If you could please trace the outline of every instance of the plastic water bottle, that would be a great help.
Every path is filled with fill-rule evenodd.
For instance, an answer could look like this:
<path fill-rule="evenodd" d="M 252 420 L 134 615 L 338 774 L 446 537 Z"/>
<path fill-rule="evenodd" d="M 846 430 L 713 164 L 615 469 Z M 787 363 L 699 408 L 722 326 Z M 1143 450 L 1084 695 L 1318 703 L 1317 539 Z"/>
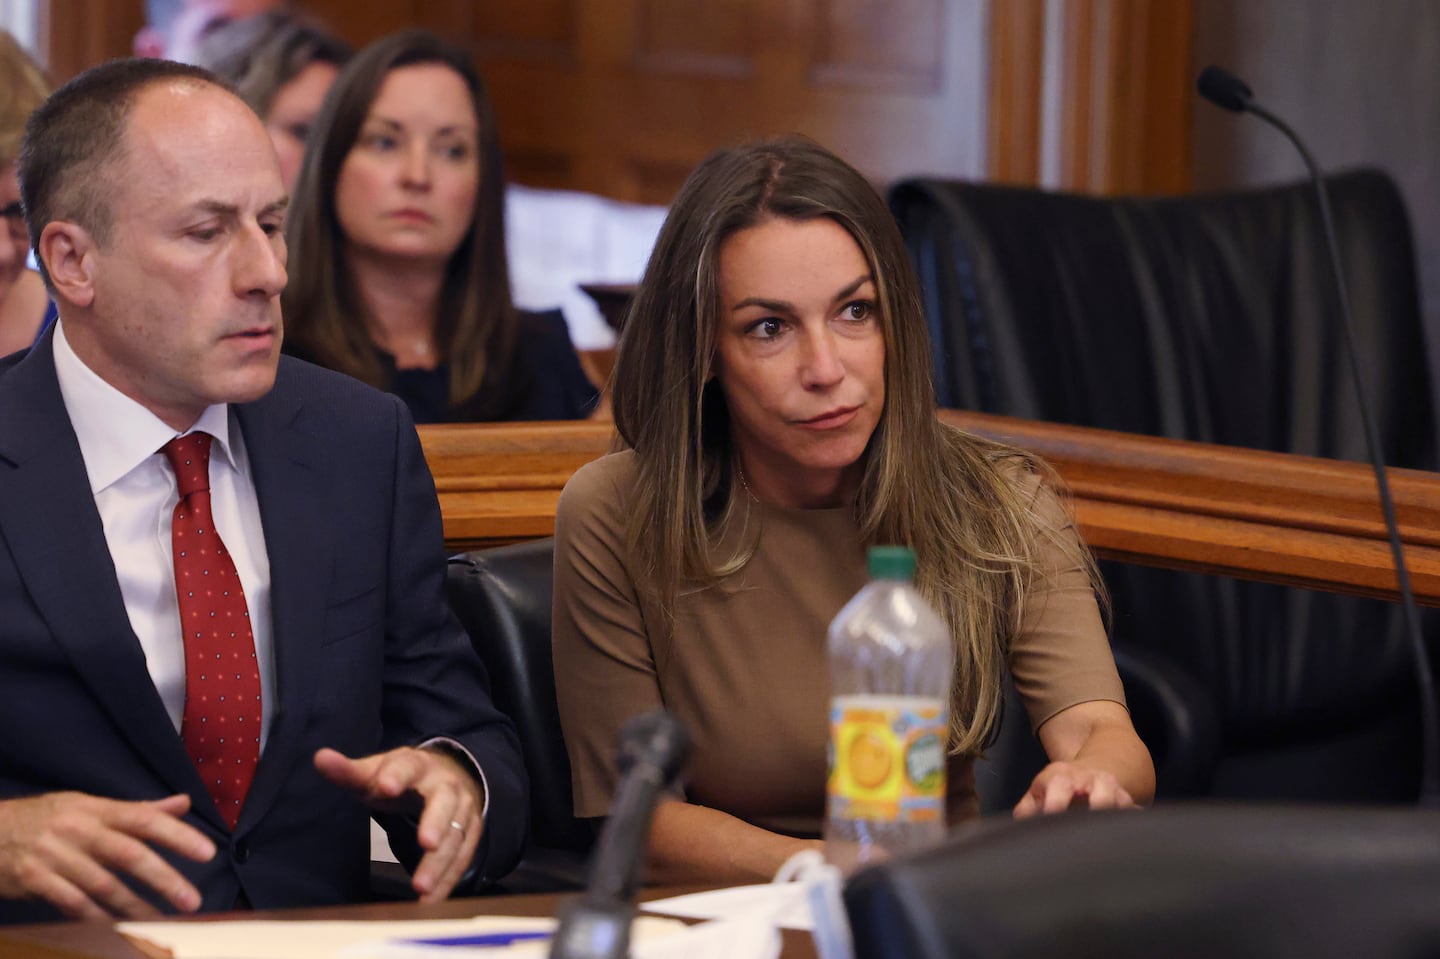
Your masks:
<path fill-rule="evenodd" d="M 869 582 L 845 605 L 832 622 L 827 635 L 831 682 L 830 748 L 825 836 L 825 858 L 846 872 L 860 865 L 934 844 L 944 836 L 949 703 L 954 655 L 949 629 L 914 587 L 915 556 L 906 547 L 876 546 L 868 551 Z"/>

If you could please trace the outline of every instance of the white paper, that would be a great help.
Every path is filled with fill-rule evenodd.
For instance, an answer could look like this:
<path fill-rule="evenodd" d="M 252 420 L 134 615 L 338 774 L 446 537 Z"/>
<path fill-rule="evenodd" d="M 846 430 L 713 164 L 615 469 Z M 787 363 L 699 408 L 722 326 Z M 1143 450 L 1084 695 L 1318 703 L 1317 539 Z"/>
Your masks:
<path fill-rule="evenodd" d="M 622 202 L 583 192 L 535 189 L 511 184 L 506 191 L 506 241 L 513 297 L 518 307 L 538 310 L 561 307 L 575 348 L 582 350 L 608 349 L 615 345 L 615 336 L 596 305 L 578 286 L 582 283 L 631 283 L 639 281 L 667 211 L 666 207 Z"/>
<path fill-rule="evenodd" d="M 412 940 L 506 932 L 554 932 L 555 918 L 478 916 L 470 919 L 397 921 L 250 921 L 118 922 L 116 931 L 172 953 L 175 959 L 417 959 L 429 959 L 441 955 L 453 959 L 516 959 L 548 956 L 549 940 L 533 940 L 500 947 L 422 946 Z M 683 923 L 646 917 L 638 920 L 632 929 L 632 940 L 639 943 L 687 932 Z"/>
<path fill-rule="evenodd" d="M 688 927 L 683 933 L 632 943 L 631 959 L 778 959 L 783 945 L 779 929 L 769 922 L 758 922 L 748 917 L 718 919 Z M 636 919 L 636 924 L 647 921 L 646 916 Z"/>
<path fill-rule="evenodd" d="M 813 919 L 807 895 L 807 884 L 799 882 L 738 886 L 641 903 L 640 908 L 644 911 L 687 918 L 710 919 L 726 919 L 762 916 L 775 926 L 802 931 L 813 931 Z"/>

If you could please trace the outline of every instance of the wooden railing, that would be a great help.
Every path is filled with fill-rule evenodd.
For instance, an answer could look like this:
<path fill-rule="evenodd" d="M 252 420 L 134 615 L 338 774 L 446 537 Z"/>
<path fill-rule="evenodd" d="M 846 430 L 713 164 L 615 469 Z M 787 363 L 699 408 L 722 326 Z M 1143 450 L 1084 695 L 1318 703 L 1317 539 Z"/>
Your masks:
<path fill-rule="evenodd" d="M 1365 465 L 946 410 L 941 418 L 976 433 L 1032 450 L 1050 462 L 1070 485 L 1081 531 L 1099 556 L 1136 563 L 1206 572 L 1354 594 L 1396 598 L 1397 586 L 1372 474 Z M 575 469 L 612 448 L 612 428 L 606 423 L 422 426 L 421 439 L 439 490 L 447 547 L 454 551 L 550 535 L 560 489 Z M 1416 597 L 1424 605 L 1440 606 L 1440 474 L 1396 469 L 1390 478 Z"/>

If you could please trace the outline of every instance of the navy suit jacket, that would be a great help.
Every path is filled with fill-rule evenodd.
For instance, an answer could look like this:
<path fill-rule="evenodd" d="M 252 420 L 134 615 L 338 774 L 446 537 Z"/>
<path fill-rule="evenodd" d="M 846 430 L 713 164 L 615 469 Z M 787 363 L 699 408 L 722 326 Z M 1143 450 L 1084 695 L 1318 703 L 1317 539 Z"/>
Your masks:
<path fill-rule="evenodd" d="M 441 521 L 434 486 L 409 415 L 398 400 L 343 376 L 282 356 L 275 386 L 264 398 L 234 407 L 250 460 L 270 563 L 277 706 L 251 789 L 233 834 L 225 827 L 161 702 L 127 615 L 80 450 L 58 388 L 50 333 L 31 350 L 0 363 L 0 800 L 65 789 L 131 801 L 187 792 L 193 800 L 187 820 L 214 840 L 220 852 L 206 864 L 167 856 L 202 891 L 205 910 L 231 909 L 241 891 L 257 909 L 363 900 L 368 875 L 368 812 L 355 797 L 323 780 L 311 758 L 324 745 L 356 757 L 442 735 L 462 743 L 479 760 L 489 786 L 487 824 L 477 859 L 481 881 L 504 875 L 518 859 L 527 825 L 527 780 L 513 727 L 492 705 L 484 669 L 445 601 Z M 0 923 L 56 918 L 45 903 L 0 901 Z M 384 822 L 402 862 L 415 854 L 413 825 L 393 816 Z"/>

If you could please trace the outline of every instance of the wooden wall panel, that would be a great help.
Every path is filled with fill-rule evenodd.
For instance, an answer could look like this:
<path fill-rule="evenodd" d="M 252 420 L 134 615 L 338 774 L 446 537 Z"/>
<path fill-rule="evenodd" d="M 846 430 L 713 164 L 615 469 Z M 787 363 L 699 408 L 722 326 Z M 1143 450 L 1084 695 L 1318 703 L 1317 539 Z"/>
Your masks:
<path fill-rule="evenodd" d="M 814 63 L 809 75 L 813 86 L 835 85 L 935 97 L 943 93 L 945 3 L 941 0 L 831 0 L 819 6 Z"/>
<path fill-rule="evenodd" d="M 298 6 L 321 19 L 329 28 L 352 44 L 358 47 L 388 33 L 423 23 L 424 0 L 386 0 L 382 3 L 363 3 L 352 0 L 298 0 Z"/>
<path fill-rule="evenodd" d="M 746 78 L 756 74 L 753 0 L 707 0 L 691 4 L 676 4 L 667 0 L 641 0 L 636 11 L 636 31 L 633 64 L 640 73 L 673 74 L 706 78 Z"/>
<path fill-rule="evenodd" d="M 51 79 L 59 85 L 87 68 L 112 58 L 128 56 L 133 52 L 134 37 L 145 23 L 144 0 L 37 0 L 37 52 L 44 61 Z"/>
<path fill-rule="evenodd" d="M 1193 99 L 1190 43 L 1194 28 L 1192 0 L 1065 0 L 1060 4 L 1037 0 L 1008 0 L 991 4 L 990 175 L 1000 181 L 1095 193 L 1181 193 L 1189 189 L 1189 120 Z M 1046 60 L 1047 40 L 1059 56 Z M 1056 91 L 1054 102 L 1045 102 L 1046 88 Z"/>
<path fill-rule="evenodd" d="M 495 26 L 476 22 L 476 44 L 497 101 L 504 139 L 518 180 L 537 182 L 522 170 L 521 157 L 540 151 L 571 156 L 572 181 L 566 185 L 630 200 L 667 203 L 686 174 L 708 153 L 724 143 L 795 130 L 811 135 L 843 153 L 879 183 L 917 170 L 955 174 L 979 172 L 963 147 L 983 134 L 976 111 L 959 106 L 966 94 L 962 81 L 967 62 L 972 86 L 984 81 L 972 58 L 957 62 L 966 37 L 956 37 L 961 7 L 978 0 L 707 0 L 683 5 L 662 0 L 575 0 L 575 62 L 523 70 L 489 50 L 487 37 Z"/>
<path fill-rule="evenodd" d="M 1045 14 L 1045 0 L 1007 0 L 991 6 L 989 35 L 990 73 L 988 124 L 988 178 L 994 181 L 1027 185 L 1039 183 L 1041 116 Z"/>
<path fill-rule="evenodd" d="M 1096 192 L 1179 192 L 1188 187 L 1192 0 L 689 0 L 528 0 L 519 4 L 468 0 L 297 0 L 357 46 L 404 26 L 423 25 L 465 42 L 476 54 L 494 97 L 512 178 L 536 186 L 582 189 L 629 200 L 667 202 L 687 172 L 712 149 L 734 141 L 793 130 L 805 133 L 840 152 L 879 185 L 913 174 L 979 177 Z M 40 0 L 43 48 L 59 80 L 107 57 L 125 54 L 143 17 L 143 0 Z"/>
<path fill-rule="evenodd" d="M 562 67 L 573 67 L 577 61 L 577 15 L 574 0 L 528 0 L 524 4 L 502 3 L 476 3 L 471 0 L 447 0 L 452 4 L 463 6 L 470 14 L 469 27 L 465 35 L 474 37 L 478 53 L 487 58 L 542 62 Z"/>

